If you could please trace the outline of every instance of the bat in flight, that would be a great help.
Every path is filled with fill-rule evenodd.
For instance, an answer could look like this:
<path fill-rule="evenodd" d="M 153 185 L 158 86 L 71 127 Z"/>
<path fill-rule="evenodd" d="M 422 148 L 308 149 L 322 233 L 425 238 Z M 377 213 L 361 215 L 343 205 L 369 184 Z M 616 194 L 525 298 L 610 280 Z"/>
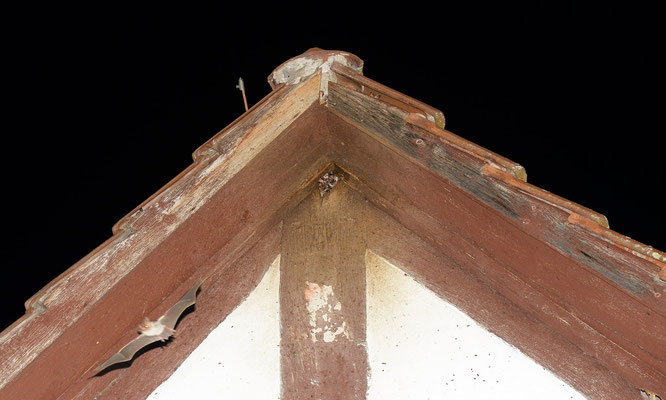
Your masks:
<path fill-rule="evenodd" d="M 173 306 L 163 315 L 155 321 L 151 321 L 146 317 L 138 328 L 140 335 L 122 348 L 119 352 L 115 354 L 95 369 L 97 371 L 101 371 L 114 364 L 131 360 L 136 352 L 147 345 L 157 341 L 165 341 L 175 333 L 175 325 L 183 311 L 185 310 L 196 302 L 196 294 L 201 283 L 200 278 L 191 289 Z"/>

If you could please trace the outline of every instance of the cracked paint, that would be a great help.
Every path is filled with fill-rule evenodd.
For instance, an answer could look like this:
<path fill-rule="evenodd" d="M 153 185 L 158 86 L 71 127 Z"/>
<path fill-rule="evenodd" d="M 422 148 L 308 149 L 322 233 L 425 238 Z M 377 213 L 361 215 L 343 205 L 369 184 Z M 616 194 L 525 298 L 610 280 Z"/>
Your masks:
<path fill-rule="evenodd" d="M 331 69 L 331 65 L 335 62 L 351 68 L 355 67 L 354 57 L 348 53 L 332 53 L 322 57 L 310 55 L 306 55 L 292 59 L 281 66 L 272 73 L 271 78 L 274 84 L 298 84 L 319 71 L 321 73 L 320 86 L 320 100 L 325 100 L 328 96 L 328 82 L 337 82 L 337 76 Z"/>
<path fill-rule="evenodd" d="M 320 285 L 316 283 L 306 281 L 307 288 L 303 291 L 306 302 L 306 308 L 309 314 L 309 320 L 310 330 L 309 335 L 313 343 L 315 343 L 321 340 L 327 343 L 334 342 L 341 335 L 349 339 L 348 327 L 342 315 L 342 306 L 340 302 L 336 300 L 332 286 L 328 285 Z"/>

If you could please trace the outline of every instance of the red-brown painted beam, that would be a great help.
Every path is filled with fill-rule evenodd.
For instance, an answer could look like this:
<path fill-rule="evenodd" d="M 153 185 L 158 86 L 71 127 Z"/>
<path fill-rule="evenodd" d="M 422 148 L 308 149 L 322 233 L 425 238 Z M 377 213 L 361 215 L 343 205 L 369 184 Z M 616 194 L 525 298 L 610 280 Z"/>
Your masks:
<path fill-rule="evenodd" d="M 666 293 L 666 283 L 657 279 L 662 263 L 650 257 L 638 257 L 625 250 L 623 255 L 632 257 L 631 262 L 612 262 L 612 257 L 606 262 L 601 263 L 593 256 L 588 258 L 579 247 L 587 240 L 594 240 L 592 232 L 577 237 L 572 241 L 569 218 L 572 213 L 580 214 L 603 225 L 608 223 L 604 217 L 590 210 L 514 178 L 500 168 L 509 169 L 509 165 L 502 166 L 497 158 L 484 152 L 462 147 L 453 139 L 454 135 L 442 130 L 431 132 L 414 122 L 414 116 L 366 95 L 332 83 L 329 92 L 328 107 L 346 120 L 358 127 L 360 131 L 382 143 L 391 150 L 424 167 L 427 171 L 451 182 L 459 189 L 509 219 L 513 225 L 568 257 L 573 258 L 603 279 L 611 282 L 633 297 L 650 306 L 665 318 L 664 298 L 659 298 Z M 608 253 L 621 255 L 622 249 L 612 245 Z"/>
<path fill-rule="evenodd" d="M 284 219 L 283 225 L 280 288 L 282 398 L 287 400 L 296 399 L 364 399 L 367 389 L 367 373 L 365 289 L 365 201 L 357 194 L 340 183 L 322 198 L 317 189 Z"/>
<path fill-rule="evenodd" d="M 585 264 L 565 255 L 516 226 L 514 221 L 463 190 L 451 181 L 402 155 L 390 146 L 368 135 L 336 115 L 330 114 L 328 126 L 333 136 L 334 158 L 362 182 L 372 185 L 376 204 L 398 220 L 402 224 L 447 254 L 470 258 L 469 267 L 507 297 L 513 292 L 518 300 L 524 291 L 535 290 L 559 311 L 544 310 L 539 317 L 547 321 L 588 353 L 599 357 L 603 364 L 639 387 L 664 385 L 664 372 L 663 341 L 666 336 L 664 317 L 651 306 L 657 300 L 651 296 L 638 296 L 607 280 Z M 598 343 L 590 340 L 583 334 L 586 330 L 593 330 L 604 340 Z M 527 308 L 534 306 L 524 299 L 521 304 Z M 657 283 L 640 281 L 646 288 Z M 472 263 L 473 257 L 484 261 Z M 518 280 L 510 285 L 512 276 Z"/>
<path fill-rule="evenodd" d="M 281 224 L 276 224 L 247 251 L 239 258 L 234 260 L 233 254 L 210 259 L 211 262 L 219 267 L 213 275 L 203 284 L 193 311 L 182 318 L 177 328 L 177 336 L 161 349 L 154 349 L 145 353 L 120 369 L 115 369 L 94 378 L 84 375 L 67 390 L 59 399 L 144 399 L 175 371 L 178 367 L 201 342 L 241 303 L 260 281 L 267 268 L 279 254 L 280 248 Z"/>
<path fill-rule="evenodd" d="M 323 165 L 326 152 L 326 137 L 322 130 L 321 106 L 315 105 L 271 143 L 231 179 L 187 220 L 182 223 L 151 253 L 100 300 L 87 310 L 54 342 L 2 389 L 0 399 L 23 399 L 56 398 L 80 377 L 90 378 L 90 370 L 136 335 L 135 326 L 146 315 L 154 319 L 161 314 L 182 295 L 183 282 L 210 275 L 220 264 L 210 260 L 226 256 L 226 252 L 239 256 L 264 234 L 266 230 L 281 220 L 285 208 Z M 50 310 L 39 317 L 46 326 L 56 323 L 61 314 Z M 122 372 L 117 370 L 108 373 L 105 377 L 114 377 Z M 290 155 L 290 163 L 284 164 L 285 155 Z M 172 217 L 165 214 L 164 219 Z"/>
<path fill-rule="evenodd" d="M 533 310 L 527 309 L 520 299 L 510 299 L 502 295 L 492 286 L 480 279 L 475 271 L 468 266 L 475 261 L 462 264 L 427 243 L 387 214 L 374 207 L 369 207 L 368 245 L 370 250 L 392 262 L 444 299 L 457 307 L 482 324 L 490 331 L 512 344 L 566 381 L 590 398 L 617 399 L 640 399 L 640 392 L 624 378 L 602 366 L 594 356 L 588 354 L 534 316 Z M 540 302 L 541 307 L 547 306 L 536 292 L 526 292 L 526 300 Z M 508 286 L 515 288 L 515 283 Z M 591 334 L 591 340 L 596 338 Z"/>

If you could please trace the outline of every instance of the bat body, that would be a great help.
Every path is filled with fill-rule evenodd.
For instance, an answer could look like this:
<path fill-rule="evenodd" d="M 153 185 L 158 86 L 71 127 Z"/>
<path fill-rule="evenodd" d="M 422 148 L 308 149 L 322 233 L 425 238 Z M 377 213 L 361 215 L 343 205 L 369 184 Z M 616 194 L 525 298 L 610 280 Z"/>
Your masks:
<path fill-rule="evenodd" d="M 196 295 L 202 280 L 198 280 L 192 288 L 173 306 L 163 315 L 155 321 L 151 321 L 146 317 L 139 327 L 140 335 L 135 339 L 126 345 L 117 353 L 112 356 L 106 361 L 97 367 L 95 371 L 101 371 L 114 364 L 131 360 L 137 351 L 149 344 L 158 341 L 165 341 L 175 333 L 175 326 L 181 314 L 185 310 L 196 302 Z"/>

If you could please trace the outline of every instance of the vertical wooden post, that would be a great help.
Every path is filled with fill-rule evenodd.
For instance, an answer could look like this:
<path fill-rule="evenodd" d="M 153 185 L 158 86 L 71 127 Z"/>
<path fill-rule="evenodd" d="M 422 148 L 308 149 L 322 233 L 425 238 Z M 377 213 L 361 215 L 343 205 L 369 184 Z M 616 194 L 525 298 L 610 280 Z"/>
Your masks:
<path fill-rule="evenodd" d="M 357 192 L 348 189 L 344 183 L 340 183 L 322 197 L 318 191 L 311 194 L 285 218 L 283 225 L 280 286 L 282 399 L 364 399 L 366 395 L 368 367 L 366 344 L 365 262 L 366 236 L 365 212 L 366 202 Z"/>

